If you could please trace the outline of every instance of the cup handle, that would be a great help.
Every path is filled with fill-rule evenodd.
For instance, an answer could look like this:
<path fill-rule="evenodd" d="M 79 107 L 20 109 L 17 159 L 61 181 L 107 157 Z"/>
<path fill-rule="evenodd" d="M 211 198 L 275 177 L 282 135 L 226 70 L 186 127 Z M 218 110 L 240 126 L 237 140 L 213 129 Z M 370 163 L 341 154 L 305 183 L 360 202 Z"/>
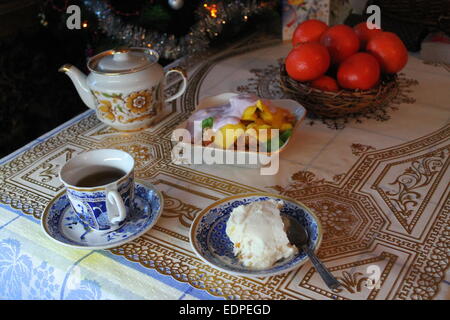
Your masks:
<path fill-rule="evenodd" d="M 187 85 L 187 79 L 185 71 L 181 69 L 174 68 L 165 73 L 165 79 L 167 79 L 167 76 L 172 73 L 177 73 L 181 75 L 183 80 L 183 82 L 179 91 L 172 96 L 168 98 L 165 99 L 165 102 L 169 102 L 177 98 L 183 94 L 186 89 Z"/>
<path fill-rule="evenodd" d="M 116 206 L 118 215 L 114 217 L 110 217 L 110 221 L 112 224 L 116 224 L 122 222 L 126 217 L 126 209 L 122 198 L 118 192 L 114 190 L 115 191 L 109 191 L 107 196 L 108 200 L 110 203 L 115 205 Z"/>

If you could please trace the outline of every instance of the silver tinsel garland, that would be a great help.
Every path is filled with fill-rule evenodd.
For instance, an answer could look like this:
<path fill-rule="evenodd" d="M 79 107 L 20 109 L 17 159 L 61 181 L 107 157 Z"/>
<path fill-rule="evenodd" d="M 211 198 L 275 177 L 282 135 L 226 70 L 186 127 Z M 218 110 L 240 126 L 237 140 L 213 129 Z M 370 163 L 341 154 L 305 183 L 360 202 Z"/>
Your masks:
<path fill-rule="evenodd" d="M 209 47 L 211 41 L 215 38 L 219 36 L 226 25 L 232 23 L 245 23 L 251 16 L 259 13 L 267 8 L 267 4 L 273 3 L 277 1 L 248 0 L 240 1 L 227 1 L 227 4 L 222 1 L 199 1 L 199 7 L 196 11 L 198 21 L 194 24 L 186 35 L 179 37 L 169 34 L 147 29 L 131 24 L 124 23 L 120 17 L 113 13 L 105 2 L 100 0 L 84 0 L 85 7 L 90 10 L 97 16 L 99 27 L 107 36 L 120 41 L 127 45 L 142 47 L 146 46 L 157 51 L 161 57 L 171 60 L 177 59 L 183 56 L 189 56 L 203 51 Z"/>

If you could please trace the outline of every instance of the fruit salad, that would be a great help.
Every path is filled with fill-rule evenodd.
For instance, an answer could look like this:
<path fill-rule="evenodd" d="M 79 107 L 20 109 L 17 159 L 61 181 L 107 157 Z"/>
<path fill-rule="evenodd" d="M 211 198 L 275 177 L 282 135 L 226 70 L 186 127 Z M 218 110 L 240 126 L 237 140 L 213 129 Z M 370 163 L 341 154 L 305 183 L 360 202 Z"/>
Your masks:
<path fill-rule="evenodd" d="M 242 94 L 231 98 L 228 104 L 197 110 L 190 117 L 187 122 L 187 128 L 193 138 L 192 143 L 224 149 L 267 152 L 275 151 L 285 143 L 291 135 L 293 127 L 296 121 L 296 116 L 289 111 L 280 107 L 273 105 L 270 100 L 261 99 L 254 95 Z"/>

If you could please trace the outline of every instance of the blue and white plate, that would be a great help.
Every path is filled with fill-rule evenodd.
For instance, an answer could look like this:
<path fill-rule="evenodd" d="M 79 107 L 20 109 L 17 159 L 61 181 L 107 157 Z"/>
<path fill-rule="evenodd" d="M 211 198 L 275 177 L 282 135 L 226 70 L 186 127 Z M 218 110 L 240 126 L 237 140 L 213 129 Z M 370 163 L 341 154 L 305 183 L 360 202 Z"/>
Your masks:
<path fill-rule="evenodd" d="M 281 215 L 287 215 L 292 217 L 305 226 L 311 238 L 311 248 L 315 250 L 319 248 L 322 238 L 322 234 L 320 222 L 313 212 L 304 205 L 297 201 L 289 198 L 278 195 L 266 193 L 250 193 L 252 194 L 236 195 L 220 200 L 206 208 L 198 214 L 191 225 L 190 234 L 191 245 L 198 256 L 204 261 L 215 268 L 233 275 L 249 277 L 265 277 L 284 273 L 296 268 L 305 263 L 308 258 L 306 254 L 302 251 L 291 257 L 278 262 L 268 269 L 256 270 L 243 266 L 233 253 L 233 244 L 227 236 L 225 231 L 227 222 L 233 209 L 239 206 L 270 199 L 283 201 L 284 205 L 280 210 Z"/>
<path fill-rule="evenodd" d="M 44 231 L 49 237 L 63 245 L 84 249 L 105 249 L 119 246 L 135 239 L 151 229 L 157 221 L 163 209 L 163 198 L 161 193 L 157 189 L 152 186 L 135 182 L 134 210 L 119 229 L 112 231 L 97 231 L 92 229 L 80 220 L 73 210 L 65 191 L 56 196 L 53 200 L 46 208 L 43 214 L 41 222 Z"/>

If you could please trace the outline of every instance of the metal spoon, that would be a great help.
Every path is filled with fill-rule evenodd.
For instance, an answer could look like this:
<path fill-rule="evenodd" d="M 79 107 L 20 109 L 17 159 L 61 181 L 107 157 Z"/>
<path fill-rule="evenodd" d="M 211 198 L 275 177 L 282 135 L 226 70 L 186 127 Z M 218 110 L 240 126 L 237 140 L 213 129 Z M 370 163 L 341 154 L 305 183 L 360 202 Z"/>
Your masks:
<path fill-rule="evenodd" d="M 329 271 L 318 258 L 315 254 L 313 250 L 309 246 L 309 236 L 307 231 L 298 221 L 293 218 L 289 216 L 284 215 L 282 218 L 284 223 L 287 236 L 290 242 L 295 245 L 299 249 L 305 251 L 308 256 L 312 262 L 315 268 L 322 278 L 328 287 L 333 290 L 341 286 L 341 285 L 338 281 Z"/>

